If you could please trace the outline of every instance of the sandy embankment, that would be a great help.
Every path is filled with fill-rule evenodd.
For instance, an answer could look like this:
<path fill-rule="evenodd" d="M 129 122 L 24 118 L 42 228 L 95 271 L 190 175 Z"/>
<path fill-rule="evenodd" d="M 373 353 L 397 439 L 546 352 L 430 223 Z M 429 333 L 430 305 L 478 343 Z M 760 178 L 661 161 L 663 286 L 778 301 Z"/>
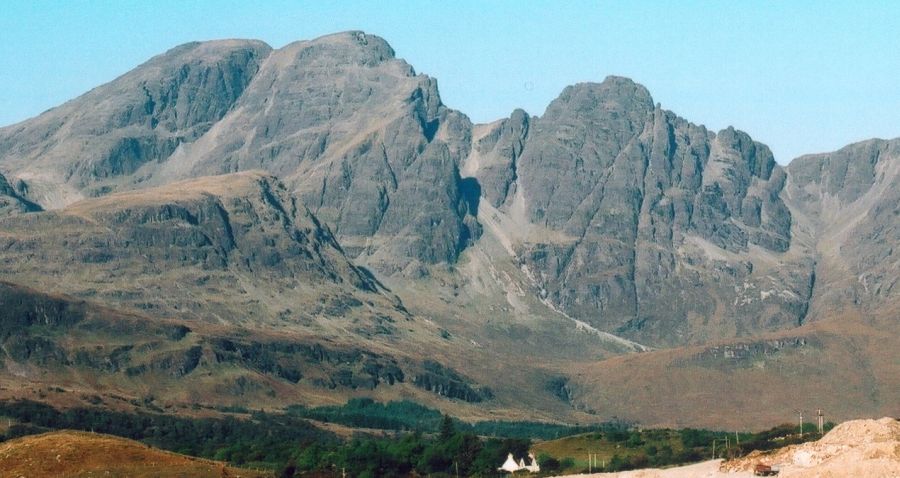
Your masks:
<path fill-rule="evenodd" d="M 900 421 L 893 418 L 883 418 L 878 420 L 856 420 L 845 422 L 837 426 L 818 441 L 795 445 L 769 452 L 754 452 L 743 458 L 724 463 L 720 460 L 713 460 L 687 466 L 663 469 L 650 469 L 613 473 L 601 473 L 586 475 L 569 475 L 565 478 L 595 477 L 600 478 L 710 478 L 721 477 L 740 478 L 753 476 L 752 469 L 758 463 L 769 465 L 779 470 L 778 478 L 830 478 L 853 477 L 878 478 L 900 478 Z"/>

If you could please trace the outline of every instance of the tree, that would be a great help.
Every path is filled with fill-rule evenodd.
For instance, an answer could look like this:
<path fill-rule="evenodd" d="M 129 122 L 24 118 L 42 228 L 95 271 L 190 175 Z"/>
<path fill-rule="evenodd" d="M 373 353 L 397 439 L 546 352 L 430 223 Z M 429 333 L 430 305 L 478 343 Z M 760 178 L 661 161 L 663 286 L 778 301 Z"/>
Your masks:
<path fill-rule="evenodd" d="M 292 458 L 282 469 L 279 474 L 279 478 L 294 478 L 296 470 L 296 464 Z"/>
<path fill-rule="evenodd" d="M 537 458 L 538 463 L 541 467 L 541 471 L 550 472 L 559 471 L 561 464 L 558 460 L 551 456 L 545 453 L 541 453 Z"/>
<path fill-rule="evenodd" d="M 444 414 L 442 420 L 440 427 L 439 434 L 440 441 L 444 442 L 450 439 L 455 433 L 455 427 L 452 418 L 448 414 Z"/>

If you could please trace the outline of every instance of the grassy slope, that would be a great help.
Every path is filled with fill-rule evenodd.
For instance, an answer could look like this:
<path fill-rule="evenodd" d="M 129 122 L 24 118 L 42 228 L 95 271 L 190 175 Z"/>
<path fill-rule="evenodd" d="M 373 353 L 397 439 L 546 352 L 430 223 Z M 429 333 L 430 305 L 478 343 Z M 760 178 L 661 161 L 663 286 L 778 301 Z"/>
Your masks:
<path fill-rule="evenodd" d="M 177 477 L 188 476 L 201 478 L 240 477 L 256 478 L 272 476 L 267 472 L 259 472 L 231 467 L 219 462 L 201 459 L 155 449 L 138 442 L 111 436 L 80 432 L 62 431 L 20 438 L 0 444 L 0 468 L 5 476 L 41 476 L 70 477 L 97 476 L 145 478 L 150 477 Z"/>
<path fill-rule="evenodd" d="M 843 316 L 809 324 L 797 329 L 756 338 L 726 342 L 715 346 L 688 347 L 613 358 L 571 367 L 582 386 L 575 399 L 604 415 L 613 415 L 645 425 L 678 428 L 687 426 L 747 430 L 760 430 L 775 424 L 794 421 L 798 407 L 810 414 L 818 408 L 823 408 L 829 420 L 839 421 L 870 416 L 900 415 L 900 404 L 893 398 L 900 394 L 896 377 L 900 375 L 900 363 L 896 349 L 896 338 L 899 331 L 896 321 L 847 314 Z M 806 341 L 803 347 L 789 346 L 736 358 L 723 354 L 727 346 L 734 350 L 746 344 L 788 343 L 798 339 Z"/>

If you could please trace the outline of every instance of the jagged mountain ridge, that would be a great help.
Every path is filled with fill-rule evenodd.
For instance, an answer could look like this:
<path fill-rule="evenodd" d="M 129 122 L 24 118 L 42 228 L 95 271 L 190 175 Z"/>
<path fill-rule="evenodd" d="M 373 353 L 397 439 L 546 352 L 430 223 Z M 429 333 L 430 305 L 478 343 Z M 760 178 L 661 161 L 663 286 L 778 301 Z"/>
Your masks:
<path fill-rule="evenodd" d="M 260 168 L 279 176 L 333 231 L 347 254 L 383 274 L 421 279 L 433 263 L 453 264 L 480 235 L 479 198 L 514 220 L 517 228 L 504 234 L 542 298 L 567 314 L 603 330 L 658 345 L 691 343 L 795 326 L 806 319 L 813 263 L 806 251 L 791 250 L 791 214 L 779 197 L 786 177 L 766 147 L 732 128 L 715 135 L 655 106 L 647 90 L 627 79 L 612 77 L 599 84 L 582 84 L 567 88 L 539 118 L 517 111 L 494 131 L 473 127 L 465 116 L 442 105 L 435 80 L 416 73 L 380 38 L 355 31 L 294 43 L 273 51 L 260 42 L 238 40 L 185 45 L 158 57 L 118 79 L 37 118 L 0 130 L 0 170 L 26 185 L 30 198 L 45 207 L 60 206 L 75 198 L 166 183 L 179 179 Z M 108 145 L 136 141 L 172 147 L 131 148 L 124 156 Z M 97 153 L 80 158 L 77 141 L 101 144 Z M 114 125 L 106 134 L 95 125 L 87 134 L 78 129 L 82 123 Z M 101 96 L 111 108 L 89 108 Z M 51 137 L 47 145 L 34 138 Z"/>
<path fill-rule="evenodd" d="M 266 170 L 287 186 L 277 203 L 309 208 L 308 218 L 333 231 L 345 284 L 327 280 L 318 290 L 339 297 L 354 280 L 378 289 L 378 308 L 398 306 L 357 264 L 370 267 L 412 313 L 442 328 L 446 343 L 412 333 L 403 344 L 442 344 L 434 354 L 480 383 L 490 383 L 497 374 L 492 368 L 468 363 L 471 355 L 523 379 L 514 385 L 532 397 L 551 395 L 545 385 L 563 383 L 573 390 L 591 381 L 568 372 L 572 363 L 647 349 L 616 334 L 655 348 L 748 339 L 861 309 L 887 324 L 897 309 L 897 140 L 864 142 L 830 154 L 799 158 L 785 168 L 776 164 L 769 149 L 733 127 L 714 133 L 660 108 L 643 86 L 619 77 L 567 87 L 541 117 L 516 109 L 509 118 L 487 125 L 472 125 L 464 115 L 441 104 L 436 81 L 413 71 L 382 39 L 357 31 L 294 43 L 276 51 L 254 41 L 211 42 L 178 47 L 114 81 L 35 119 L 0 129 L 0 171 L 8 180 L 0 199 L 61 210 L 0 221 L 7 237 L 60 226 L 90 229 L 95 212 L 106 220 L 121 197 L 110 193 L 161 187 L 189 178 L 256 169 Z M 294 284 L 263 296 L 277 305 L 243 301 L 228 288 L 208 287 L 206 273 L 191 269 L 189 278 L 170 276 L 172 304 L 146 298 L 153 261 L 135 270 L 129 292 L 115 292 L 117 275 L 99 282 L 80 276 L 78 270 L 112 241 L 53 242 L 46 234 L 44 245 L 15 238 L 3 260 L 4 276 L 54 292 L 66 292 L 124 308 L 162 307 L 158 314 L 193 316 L 198 308 L 197 291 L 228 299 L 209 318 L 271 328 L 318 298 L 292 297 L 290 291 L 328 275 L 306 275 L 285 279 L 284 257 L 257 256 L 293 245 L 261 239 L 242 251 L 245 260 L 261 260 L 277 280 Z M 159 249 L 155 261 L 216 259 L 216 246 L 189 243 L 197 228 L 186 215 L 152 226 L 138 221 L 136 230 L 187 240 L 179 255 Z M 614 414 L 614 403 L 586 399 L 558 405 Z M 545 362 L 525 371 L 516 368 L 524 345 Z M 100 195 L 85 223 L 75 200 Z M 248 228 L 267 230 L 274 224 L 262 214 L 247 220 Z M 69 265 L 65 282 L 37 278 L 56 275 L 57 262 Z M 306 318 L 315 334 L 330 330 L 319 318 Z M 260 195 L 242 190 L 232 196 L 237 202 Z M 166 230 L 172 226 L 193 231 L 183 237 Z"/>
<path fill-rule="evenodd" d="M 537 277 L 544 294 L 565 311 L 600 328 L 657 344 L 695 342 L 799 325 L 807 305 L 812 261 L 803 254 L 787 254 L 791 244 L 791 213 L 780 198 L 786 176 L 766 147 L 732 128 L 714 134 L 655 106 L 647 90 L 625 78 L 611 77 L 600 84 L 581 84 L 566 88 L 541 117 L 530 118 L 517 111 L 476 142 L 474 153 L 462 170 L 479 179 L 488 200 L 513 226 L 506 231 L 520 261 Z M 740 289 L 769 289 L 771 277 L 777 292 L 758 300 Z M 723 320 L 724 308 L 736 308 L 736 320 Z M 770 262 L 793 266 L 788 274 L 770 266 Z M 711 322 L 709 328 L 692 322 L 701 317 Z"/>

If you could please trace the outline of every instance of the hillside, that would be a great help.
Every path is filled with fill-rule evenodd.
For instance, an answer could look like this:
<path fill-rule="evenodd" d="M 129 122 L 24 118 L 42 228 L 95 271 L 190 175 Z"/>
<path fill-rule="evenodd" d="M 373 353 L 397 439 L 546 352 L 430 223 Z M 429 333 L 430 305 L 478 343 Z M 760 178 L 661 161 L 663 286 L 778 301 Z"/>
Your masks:
<path fill-rule="evenodd" d="M 254 39 L 195 42 L 173 48 L 116 79 L 34 118 L 0 129 L 0 274 L 5 292 L 34 306 L 51 299 L 99 311 L 92 320 L 41 323 L 42 308 L 0 310 L 6 324 L 0 376 L 10 391 L 48 389 L 61 384 L 91 395 L 141 397 L 152 393 L 172 403 L 276 407 L 341 403 L 351 397 L 416 400 L 466 418 L 526 418 L 584 423 L 619 417 L 650 425 L 714 425 L 759 428 L 789 419 L 796 405 L 825 408 L 838 419 L 897 412 L 898 364 L 895 346 L 900 299 L 897 251 L 900 229 L 899 140 L 868 140 L 831 153 L 803 156 L 782 168 L 767 147 L 733 126 L 715 132 L 664 109 L 642 85 L 621 76 L 565 87 L 540 116 L 519 110 L 493 123 L 476 125 L 441 101 L 437 80 L 414 70 L 379 36 L 353 31 L 295 42 L 276 50 Z M 185 327 L 174 339 L 153 327 Z"/>
<path fill-rule="evenodd" d="M 154 477 L 161 478 L 190 476 L 199 478 L 244 477 L 249 478 L 274 476 L 269 472 L 259 472 L 231 467 L 221 462 L 196 458 L 155 449 L 141 443 L 117 437 L 81 432 L 62 431 L 15 439 L 0 444 L 0 477 L 33 477 L 52 476 L 61 478 L 95 476 L 146 478 Z"/>

